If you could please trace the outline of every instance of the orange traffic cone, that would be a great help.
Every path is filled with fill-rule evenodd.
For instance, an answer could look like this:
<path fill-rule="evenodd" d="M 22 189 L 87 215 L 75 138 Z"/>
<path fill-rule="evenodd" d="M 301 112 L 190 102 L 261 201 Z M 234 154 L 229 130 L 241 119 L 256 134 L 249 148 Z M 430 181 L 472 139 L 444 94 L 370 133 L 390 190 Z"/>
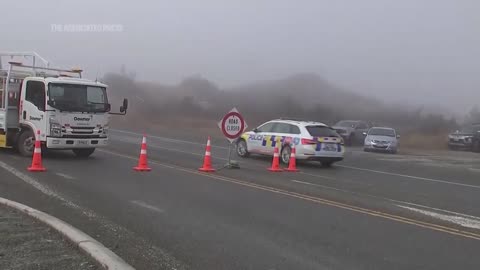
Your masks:
<path fill-rule="evenodd" d="M 200 169 L 199 167 L 199 171 L 206 172 L 215 172 L 215 169 L 212 168 L 211 159 L 211 141 L 209 136 L 208 138 L 206 148 L 203 165 Z"/>
<path fill-rule="evenodd" d="M 33 156 L 32 163 L 30 167 L 28 167 L 28 171 L 33 172 L 41 172 L 46 171 L 46 168 L 43 167 L 42 162 L 41 149 L 40 134 L 40 130 L 37 130 L 37 135 L 35 141 L 35 145 Z"/>
<path fill-rule="evenodd" d="M 300 171 L 296 168 L 296 151 L 295 146 L 296 145 L 292 144 L 290 157 L 288 169 L 287 167 L 286 171 L 289 172 L 296 172 Z"/>
<path fill-rule="evenodd" d="M 284 171 L 280 168 L 279 163 L 279 151 L 278 147 L 275 147 L 274 149 L 274 153 L 273 158 L 272 167 L 268 168 L 269 171 L 274 172 L 280 172 Z"/>
<path fill-rule="evenodd" d="M 139 159 L 138 166 L 137 166 L 133 168 L 135 171 L 151 171 L 151 169 L 152 168 L 148 167 L 147 154 L 147 148 L 146 137 L 144 134 L 142 141 L 141 150 Z"/>

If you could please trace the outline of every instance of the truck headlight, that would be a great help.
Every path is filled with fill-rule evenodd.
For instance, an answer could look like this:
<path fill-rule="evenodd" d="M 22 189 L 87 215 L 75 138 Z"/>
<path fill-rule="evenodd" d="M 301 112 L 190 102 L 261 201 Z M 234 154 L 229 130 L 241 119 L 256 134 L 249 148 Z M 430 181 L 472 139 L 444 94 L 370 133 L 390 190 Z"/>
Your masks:
<path fill-rule="evenodd" d="M 50 119 L 50 136 L 55 137 L 61 137 L 62 133 L 61 131 L 62 127 L 61 127 L 60 123 L 59 123 L 54 120 Z"/>
<path fill-rule="evenodd" d="M 101 133 L 105 136 L 109 135 L 108 134 L 109 128 L 109 126 L 107 125 L 103 127 L 103 132 Z"/>

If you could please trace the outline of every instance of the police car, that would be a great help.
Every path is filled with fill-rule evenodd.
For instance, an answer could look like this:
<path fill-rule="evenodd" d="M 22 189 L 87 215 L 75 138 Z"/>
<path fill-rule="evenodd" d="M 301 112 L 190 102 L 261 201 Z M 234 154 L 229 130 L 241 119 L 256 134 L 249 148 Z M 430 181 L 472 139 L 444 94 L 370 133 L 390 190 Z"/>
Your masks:
<path fill-rule="evenodd" d="M 329 166 L 335 162 L 343 160 L 345 151 L 344 142 L 340 135 L 338 135 L 334 129 L 322 123 L 318 122 L 302 121 L 282 119 L 269 121 L 250 131 L 243 133 L 237 141 L 236 153 L 241 157 L 247 157 L 251 154 L 259 154 L 273 156 L 275 146 L 279 148 L 281 162 L 288 164 L 292 146 L 294 145 L 296 149 L 296 158 L 300 160 L 307 160 L 320 161 L 322 165 Z"/>

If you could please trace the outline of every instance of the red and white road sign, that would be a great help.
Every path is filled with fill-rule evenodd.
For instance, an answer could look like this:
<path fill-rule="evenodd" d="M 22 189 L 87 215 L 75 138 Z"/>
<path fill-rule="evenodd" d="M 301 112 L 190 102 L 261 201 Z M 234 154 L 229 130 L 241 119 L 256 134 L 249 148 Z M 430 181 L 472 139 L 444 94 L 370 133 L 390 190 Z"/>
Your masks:
<path fill-rule="evenodd" d="M 244 131 L 247 127 L 247 125 L 244 119 L 241 114 L 240 114 L 236 108 L 234 108 L 226 114 L 218 124 L 219 127 L 226 138 L 231 142 L 232 142 L 239 137 Z"/>

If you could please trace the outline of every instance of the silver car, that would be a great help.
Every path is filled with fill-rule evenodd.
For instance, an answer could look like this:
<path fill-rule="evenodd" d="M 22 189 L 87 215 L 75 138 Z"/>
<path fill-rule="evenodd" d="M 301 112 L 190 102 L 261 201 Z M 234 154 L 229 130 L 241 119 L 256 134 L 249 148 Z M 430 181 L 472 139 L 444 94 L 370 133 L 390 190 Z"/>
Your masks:
<path fill-rule="evenodd" d="M 366 135 L 364 143 L 364 151 L 368 152 L 373 151 L 383 152 L 387 152 L 395 154 L 398 150 L 398 140 L 400 137 L 393 128 L 383 127 L 372 127 L 363 135 Z"/>

